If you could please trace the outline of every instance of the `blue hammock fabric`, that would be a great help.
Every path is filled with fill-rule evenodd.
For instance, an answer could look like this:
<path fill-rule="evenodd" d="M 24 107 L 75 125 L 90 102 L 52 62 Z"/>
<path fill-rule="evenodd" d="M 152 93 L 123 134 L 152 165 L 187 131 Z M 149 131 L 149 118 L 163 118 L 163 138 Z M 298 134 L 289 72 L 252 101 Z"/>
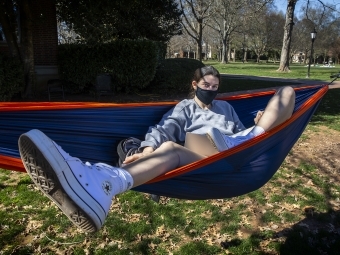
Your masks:
<path fill-rule="evenodd" d="M 92 163 L 102 162 L 115 165 L 118 159 L 116 148 L 119 141 L 130 136 L 142 139 L 150 126 L 156 124 L 167 111 L 172 108 L 175 103 L 130 105 L 129 106 L 108 104 L 108 107 L 50 110 L 30 110 L 0 111 L 0 155 L 18 160 L 19 156 L 17 142 L 19 136 L 31 129 L 40 129 L 59 144 L 71 155 Z M 305 128 L 318 105 L 324 92 L 321 96 L 306 108 L 301 116 L 290 123 L 279 128 L 275 132 L 262 134 L 260 139 L 252 140 L 230 150 L 213 156 L 193 164 L 182 174 L 175 174 L 162 180 L 141 185 L 133 190 L 171 197 L 186 199 L 206 199 L 235 197 L 256 190 L 265 184 L 275 173 L 282 163 L 284 159 Z M 253 120 L 258 110 L 263 110 L 275 91 L 254 96 L 241 96 L 228 98 L 228 102 L 234 107 L 242 122 L 247 126 L 253 125 Z M 322 89 L 327 85 L 321 85 L 296 89 L 296 99 L 295 112 Z"/>

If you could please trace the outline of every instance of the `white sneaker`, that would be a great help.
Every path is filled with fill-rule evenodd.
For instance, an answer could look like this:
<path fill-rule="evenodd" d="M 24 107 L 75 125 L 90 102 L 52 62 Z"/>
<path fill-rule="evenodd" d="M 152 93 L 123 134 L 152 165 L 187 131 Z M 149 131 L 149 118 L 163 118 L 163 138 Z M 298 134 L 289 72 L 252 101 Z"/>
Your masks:
<path fill-rule="evenodd" d="M 248 133 L 247 135 L 241 136 L 232 137 L 224 134 L 219 131 L 219 130 L 215 128 L 211 128 L 206 134 L 208 138 L 217 150 L 220 152 L 234 147 L 254 137 L 255 136 L 251 134 L 253 133 Z"/>
<path fill-rule="evenodd" d="M 95 232 L 101 228 L 107 216 L 113 196 L 125 189 L 126 184 L 120 180 L 120 169 L 101 163 L 93 165 L 85 164 L 77 158 L 72 157 L 59 146 L 39 130 L 32 130 L 22 135 L 21 135 L 18 142 L 20 155 L 26 170 L 34 182 L 47 197 L 53 201 L 74 224 L 86 232 Z"/>

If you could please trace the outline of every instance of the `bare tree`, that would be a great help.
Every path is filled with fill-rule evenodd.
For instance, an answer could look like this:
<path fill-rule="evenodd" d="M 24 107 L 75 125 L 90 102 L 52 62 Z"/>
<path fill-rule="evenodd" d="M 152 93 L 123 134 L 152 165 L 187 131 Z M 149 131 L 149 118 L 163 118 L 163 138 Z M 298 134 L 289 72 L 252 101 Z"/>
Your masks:
<path fill-rule="evenodd" d="M 210 58 L 214 58 L 215 55 L 216 57 L 219 55 L 220 41 L 219 35 L 217 34 L 215 30 L 212 29 L 208 26 L 206 26 L 203 32 L 203 40 L 205 49 L 206 57 L 207 59 L 210 52 L 211 54 Z"/>
<path fill-rule="evenodd" d="M 214 15 L 211 19 L 210 27 L 216 30 L 221 37 L 222 47 L 222 56 L 221 63 L 227 63 L 229 58 L 228 59 L 229 46 L 231 42 L 231 37 L 233 33 L 237 31 L 243 25 L 245 20 L 253 16 L 267 4 L 272 2 L 272 0 L 259 0 L 255 1 L 245 0 L 218 0 L 216 2 Z"/>
<path fill-rule="evenodd" d="M 297 0 L 288 0 L 288 4 L 286 12 L 286 19 L 284 28 L 284 32 L 282 48 L 281 53 L 280 63 L 279 67 L 277 71 L 286 72 L 290 71 L 289 66 L 290 53 L 291 41 L 292 34 L 294 23 L 293 18 L 294 20 L 294 12 Z"/>
<path fill-rule="evenodd" d="M 309 59 L 308 56 L 310 54 L 311 46 L 311 42 L 310 33 L 314 30 L 314 26 L 312 22 L 306 18 L 304 14 L 301 19 L 295 18 L 296 20 L 292 34 L 291 46 L 290 55 L 291 58 L 296 54 L 301 52 L 304 57 L 303 63 L 306 64 Z"/>
<path fill-rule="evenodd" d="M 339 38 L 334 42 L 333 42 L 330 48 L 329 52 L 331 55 L 331 56 L 335 58 L 335 62 L 339 64 L 340 62 L 340 38 Z"/>
<path fill-rule="evenodd" d="M 311 6 L 308 10 L 307 15 L 308 13 L 308 18 L 312 27 L 310 28 L 312 29 L 316 28 L 318 33 L 318 38 L 315 42 L 315 55 L 319 55 L 320 61 L 323 57 L 322 62 L 328 62 L 329 55 L 328 51 L 331 45 L 336 39 L 339 34 L 340 19 L 336 17 L 336 12 L 329 8 L 324 9 L 317 6 Z"/>
<path fill-rule="evenodd" d="M 210 27 L 216 31 L 220 36 L 222 44 L 221 63 L 227 63 L 229 58 L 228 59 L 228 54 L 230 42 L 230 36 L 240 24 L 241 15 L 241 10 L 244 6 L 243 5 L 243 1 L 231 0 L 230 1 L 226 0 L 221 0 L 217 1 L 214 7 L 216 11 L 216 15 L 211 19 L 212 21 Z"/>
<path fill-rule="evenodd" d="M 278 42 L 277 38 L 282 38 L 281 29 L 278 29 L 284 20 L 280 14 L 276 13 L 265 7 L 258 13 L 257 17 L 249 20 L 247 24 L 248 32 L 247 31 L 248 37 L 249 45 L 254 51 L 257 56 L 257 61 L 259 64 L 260 56 L 266 53 L 270 50 L 277 49 Z"/>
<path fill-rule="evenodd" d="M 271 9 L 268 14 L 267 12 L 266 19 L 266 28 L 268 35 L 267 49 L 268 57 L 272 58 L 275 63 L 278 58 L 279 60 L 279 53 L 281 49 L 282 43 L 283 33 L 282 26 L 283 28 L 285 22 L 285 18 L 282 12 L 273 12 Z"/>
<path fill-rule="evenodd" d="M 175 53 L 176 54 L 179 54 L 181 50 L 182 51 L 183 51 L 194 46 L 192 43 L 191 37 L 185 33 L 184 33 L 181 35 L 174 36 L 169 40 L 168 45 L 168 57 L 176 57 Z"/>
<path fill-rule="evenodd" d="M 286 20 L 284 28 L 284 34 L 282 48 L 281 52 L 280 65 L 277 71 L 284 72 L 288 72 L 290 71 L 289 67 L 290 53 L 292 34 L 294 23 L 294 13 L 296 4 L 298 0 L 287 0 Z M 329 9 L 335 10 L 336 9 L 332 6 L 327 5 L 321 0 L 317 0 L 318 3 L 322 6 L 322 10 L 323 10 L 320 14 L 319 18 L 319 22 L 321 22 L 324 18 L 326 10 Z M 309 0 L 305 0 L 306 3 L 305 14 L 308 20 L 309 19 L 308 15 L 308 11 L 310 6 L 311 1 Z M 318 24 L 314 24 L 315 27 Z"/>
<path fill-rule="evenodd" d="M 206 19 L 208 19 L 211 13 L 211 6 L 213 1 L 195 0 L 179 0 L 181 8 L 183 12 L 183 18 L 182 23 L 184 28 L 188 35 L 190 35 L 197 45 L 197 58 L 202 62 L 202 43 L 203 29 L 206 23 Z"/>
<path fill-rule="evenodd" d="M 210 20 L 212 21 L 210 27 L 216 30 L 216 31 L 220 36 L 222 45 L 221 54 L 221 63 L 227 63 L 229 59 L 229 47 L 232 33 L 235 32 L 238 27 L 241 26 L 243 20 L 245 16 L 245 4 L 246 0 L 220 0 L 216 2 L 215 8 L 216 10 L 216 15 Z"/>

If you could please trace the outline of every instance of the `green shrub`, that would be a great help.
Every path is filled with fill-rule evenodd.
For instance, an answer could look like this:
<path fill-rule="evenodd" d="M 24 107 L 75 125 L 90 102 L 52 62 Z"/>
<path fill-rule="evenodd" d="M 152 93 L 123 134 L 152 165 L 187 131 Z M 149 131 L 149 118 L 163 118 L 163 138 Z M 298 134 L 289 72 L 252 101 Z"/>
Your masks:
<path fill-rule="evenodd" d="M 161 63 L 157 69 L 155 77 L 151 84 L 153 90 L 158 90 L 173 92 L 177 91 L 180 92 L 188 92 L 189 90 L 193 75 L 196 69 L 205 66 L 202 62 L 194 59 L 180 58 L 175 58 L 173 59 L 166 59 Z"/>
<path fill-rule="evenodd" d="M 18 59 L 0 55 L 0 101 L 10 101 L 13 96 L 14 95 L 21 91 L 23 87 L 24 78 L 23 67 L 21 63 Z"/>
<path fill-rule="evenodd" d="M 166 58 L 167 50 L 167 44 L 163 42 L 155 42 L 156 45 L 158 49 L 158 64 L 157 66 L 162 63 L 162 61 Z"/>
<path fill-rule="evenodd" d="M 149 40 L 117 40 L 111 43 L 93 46 L 76 44 L 64 45 L 60 45 L 58 54 L 59 64 L 59 71 L 63 79 L 67 81 L 71 84 L 67 89 L 72 91 L 81 91 L 90 84 L 94 82 L 97 75 L 103 73 L 109 73 L 112 75 L 115 87 L 119 91 L 130 91 L 139 90 L 147 87 L 154 77 L 159 60 L 158 59 L 161 52 L 160 44 L 154 42 Z"/>

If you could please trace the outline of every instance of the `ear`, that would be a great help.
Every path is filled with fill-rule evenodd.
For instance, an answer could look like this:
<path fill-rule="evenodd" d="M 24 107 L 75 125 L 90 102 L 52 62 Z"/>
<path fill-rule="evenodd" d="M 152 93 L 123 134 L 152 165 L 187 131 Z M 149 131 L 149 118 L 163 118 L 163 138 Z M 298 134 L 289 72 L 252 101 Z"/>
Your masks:
<path fill-rule="evenodd" d="M 196 81 L 192 81 L 192 86 L 195 91 L 197 88 L 197 82 Z"/>

